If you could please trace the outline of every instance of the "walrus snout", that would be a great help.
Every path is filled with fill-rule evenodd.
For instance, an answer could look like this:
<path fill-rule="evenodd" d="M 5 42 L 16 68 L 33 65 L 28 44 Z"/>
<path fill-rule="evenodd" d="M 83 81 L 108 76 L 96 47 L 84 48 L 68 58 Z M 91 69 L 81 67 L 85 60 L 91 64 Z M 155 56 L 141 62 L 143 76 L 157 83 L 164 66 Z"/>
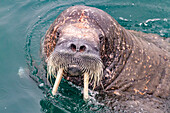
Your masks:
<path fill-rule="evenodd" d="M 56 62 L 54 63 L 59 66 L 56 67 L 60 68 L 60 67 L 64 68 L 65 73 L 70 76 L 77 76 L 82 75 L 85 71 L 92 72 L 96 70 L 96 66 L 95 65 L 100 61 L 99 50 L 93 43 L 88 41 L 84 39 L 77 38 L 75 37 L 64 36 L 60 38 L 64 40 L 59 40 L 59 41 L 58 45 L 57 43 L 55 49 L 52 55 L 50 56 L 54 57 L 54 58 L 52 62 Z"/>

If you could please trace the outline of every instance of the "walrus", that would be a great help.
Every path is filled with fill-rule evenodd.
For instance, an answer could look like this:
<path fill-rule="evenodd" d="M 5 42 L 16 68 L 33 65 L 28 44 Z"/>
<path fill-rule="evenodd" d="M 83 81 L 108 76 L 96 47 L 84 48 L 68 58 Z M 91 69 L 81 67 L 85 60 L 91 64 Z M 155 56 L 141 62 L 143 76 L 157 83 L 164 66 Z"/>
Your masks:
<path fill-rule="evenodd" d="M 157 35 L 146 34 L 141 32 L 131 31 L 133 30 L 127 30 L 120 25 L 115 19 L 105 12 L 99 9 L 93 7 L 83 6 L 72 6 L 61 13 L 55 20 L 47 31 L 44 38 L 42 40 L 42 55 L 47 68 L 47 78 L 53 86 L 52 93 L 54 96 L 56 93 L 62 77 L 71 82 L 79 86 L 84 86 L 84 99 L 87 100 L 88 98 L 88 89 L 92 89 L 96 91 L 103 92 L 112 96 L 109 98 L 114 98 L 113 95 L 117 95 L 120 96 L 128 94 L 131 95 L 150 95 L 156 98 L 164 99 L 170 97 L 170 55 L 169 50 L 170 44 L 161 39 L 162 40 L 158 39 Z M 164 46 L 161 45 L 157 40 L 161 41 Z M 150 41 L 153 39 L 155 41 Z"/>

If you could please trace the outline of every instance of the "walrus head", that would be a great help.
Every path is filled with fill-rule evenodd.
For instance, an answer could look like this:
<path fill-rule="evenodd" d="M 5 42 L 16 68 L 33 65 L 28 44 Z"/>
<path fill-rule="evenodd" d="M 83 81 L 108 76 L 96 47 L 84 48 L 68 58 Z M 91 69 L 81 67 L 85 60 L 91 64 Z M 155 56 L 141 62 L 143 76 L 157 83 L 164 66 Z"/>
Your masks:
<path fill-rule="evenodd" d="M 85 73 L 88 73 L 92 80 L 94 78 L 95 81 L 94 84 L 99 83 L 99 81 L 101 78 L 103 70 L 103 65 L 102 61 L 100 57 L 99 48 L 99 41 L 97 32 L 92 28 L 82 28 L 84 27 L 82 23 L 75 23 L 77 24 L 72 24 L 66 25 L 57 29 L 61 32 L 59 32 L 58 40 L 53 51 L 49 56 L 47 60 L 47 66 L 49 75 L 56 75 L 56 71 L 57 71 L 62 68 L 66 76 L 68 75 L 72 76 L 76 76 L 81 75 Z M 80 29 L 80 25 L 82 25 L 81 27 Z"/>
<path fill-rule="evenodd" d="M 56 75 L 58 86 L 61 79 L 62 75 L 69 76 L 76 76 L 80 75 L 80 76 L 84 75 L 84 89 L 88 90 L 89 78 L 90 76 L 92 84 L 94 89 L 97 83 L 97 86 L 103 77 L 103 71 L 106 75 L 105 71 L 109 70 L 110 65 L 113 69 L 114 64 L 122 63 L 123 64 L 125 60 L 120 60 L 120 56 L 123 56 L 123 58 L 127 58 L 126 53 L 122 52 L 127 49 L 129 45 L 125 45 L 125 41 L 123 37 L 125 37 L 126 33 L 124 30 L 110 15 L 99 9 L 85 6 L 74 6 L 67 9 L 60 14 L 50 27 L 47 32 L 44 39 L 43 46 L 43 51 L 47 65 L 47 70 L 50 77 Z M 118 59 L 112 65 L 111 63 L 115 60 L 113 59 Z M 72 80 L 75 82 L 77 80 Z M 127 52 L 129 51 L 124 51 Z"/>

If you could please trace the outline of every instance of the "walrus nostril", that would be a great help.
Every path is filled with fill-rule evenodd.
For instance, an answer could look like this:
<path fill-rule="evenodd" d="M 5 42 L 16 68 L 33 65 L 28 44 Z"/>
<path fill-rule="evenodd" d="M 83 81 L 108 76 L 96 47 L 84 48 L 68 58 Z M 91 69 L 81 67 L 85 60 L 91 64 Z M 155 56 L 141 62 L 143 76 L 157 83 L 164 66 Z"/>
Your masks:
<path fill-rule="evenodd" d="M 86 50 L 86 46 L 82 45 L 84 46 L 80 46 L 79 52 L 84 52 Z"/>
<path fill-rule="evenodd" d="M 76 45 L 72 44 L 71 43 L 70 48 L 74 53 L 76 50 Z"/>
<path fill-rule="evenodd" d="M 86 48 L 87 49 L 85 45 L 79 46 L 80 45 L 76 45 L 72 43 L 69 47 L 73 52 L 77 52 L 75 51 L 80 52 L 85 52 Z"/>

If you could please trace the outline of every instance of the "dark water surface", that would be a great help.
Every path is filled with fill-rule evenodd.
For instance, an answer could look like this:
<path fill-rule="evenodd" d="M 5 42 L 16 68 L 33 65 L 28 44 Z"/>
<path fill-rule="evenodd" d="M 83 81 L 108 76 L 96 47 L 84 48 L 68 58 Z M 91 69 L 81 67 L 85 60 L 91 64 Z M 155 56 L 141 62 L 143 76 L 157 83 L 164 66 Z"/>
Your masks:
<path fill-rule="evenodd" d="M 127 29 L 131 29 L 144 32 L 151 33 L 155 33 L 161 36 L 166 37 L 170 37 L 170 0 L 141 0 L 143 1 L 135 0 L 107 0 L 103 1 L 99 0 L 63 0 L 65 1 L 59 0 L 0 0 L 0 79 L 0 113 L 35 113 L 48 112 L 46 113 L 54 112 L 58 113 L 67 112 L 92 112 L 96 111 L 103 112 L 107 112 L 108 108 L 103 106 L 101 103 L 97 103 L 92 94 L 91 101 L 85 104 L 82 98 L 82 88 L 77 87 L 69 84 L 63 80 L 59 89 L 59 94 L 57 98 L 57 102 L 53 102 L 53 99 L 46 98 L 46 94 L 43 94 L 42 90 L 38 88 L 34 81 L 31 80 L 28 76 L 28 66 L 26 65 L 26 61 L 31 62 L 29 58 L 25 57 L 29 51 L 38 65 L 40 62 L 40 57 L 39 53 L 40 45 L 40 39 L 44 36 L 46 31 L 57 16 L 65 9 L 71 6 L 76 5 L 84 5 L 96 7 L 101 9 L 105 11 L 111 15 L 123 26 Z M 27 51 L 25 48 L 26 45 Z"/>

